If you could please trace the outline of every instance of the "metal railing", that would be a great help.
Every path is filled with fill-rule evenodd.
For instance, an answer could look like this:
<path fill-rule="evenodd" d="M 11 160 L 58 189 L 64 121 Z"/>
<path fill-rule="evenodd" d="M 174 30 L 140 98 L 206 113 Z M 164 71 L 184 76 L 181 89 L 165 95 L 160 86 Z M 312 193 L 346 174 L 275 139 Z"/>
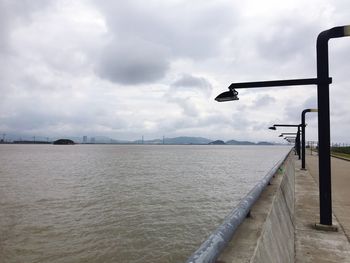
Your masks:
<path fill-rule="evenodd" d="M 240 202 L 231 212 L 225 219 L 224 221 L 192 255 L 188 259 L 185 263 L 214 263 L 224 249 L 228 244 L 232 238 L 235 232 L 238 227 L 244 220 L 250 211 L 252 207 L 278 170 L 285 161 L 291 152 L 290 150 L 287 155 L 274 165 L 274 166 L 255 186 Z"/>

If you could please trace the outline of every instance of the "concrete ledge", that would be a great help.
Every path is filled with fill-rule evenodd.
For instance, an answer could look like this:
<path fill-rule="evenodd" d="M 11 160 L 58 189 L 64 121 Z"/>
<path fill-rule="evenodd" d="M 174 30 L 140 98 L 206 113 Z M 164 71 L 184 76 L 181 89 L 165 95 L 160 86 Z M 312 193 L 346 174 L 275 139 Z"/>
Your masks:
<path fill-rule="evenodd" d="M 264 191 L 251 210 L 251 216 L 244 221 L 237 230 L 232 240 L 217 261 L 217 263 L 246 262 L 264 263 L 297 262 L 338 262 L 350 262 L 350 243 L 345 233 L 334 214 L 332 219 L 333 223 L 333 229 L 338 228 L 337 232 L 332 231 L 318 230 L 315 229 L 315 224 L 319 222 L 319 199 L 318 184 L 308 171 L 300 170 L 300 163 L 290 154 L 282 166 L 282 171 L 277 173 L 271 183 Z M 342 209 L 347 209 L 345 205 Z"/>
<path fill-rule="evenodd" d="M 217 262 L 223 263 L 236 262 L 267 262 L 271 263 L 276 262 L 294 262 L 294 170 L 293 157 L 291 154 L 283 164 L 280 170 L 275 176 L 270 185 L 267 187 L 251 210 L 251 217 L 247 218 L 241 225 L 236 232 L 234 237 L 219 258 Z"/>

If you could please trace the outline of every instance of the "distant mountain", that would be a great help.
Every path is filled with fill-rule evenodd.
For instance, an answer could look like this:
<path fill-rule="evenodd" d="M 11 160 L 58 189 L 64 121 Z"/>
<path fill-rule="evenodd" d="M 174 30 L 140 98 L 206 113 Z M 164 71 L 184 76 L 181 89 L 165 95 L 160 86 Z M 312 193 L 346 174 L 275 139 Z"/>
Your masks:
<path fill-rule="evenodd" d="M 167 144 L 207 144 L 212 141 L 206 138 L 198 137 L 186 137 L 182 136 L 184 137 L 166 138 L 164 139 L 164 143 Z"/>
<path fill-rule="evenodd" d="M 180 145 L 199 144 L 207 144 L 212 141 L 208 139 L 200 137 L 188 137 L 182 136 L 184 137 L 166 138 L 164 138 L 164 144 Z M 155 139 L 151 140 L 144 140 L 143 143 L 146 144 L 163 144 L 163 139 Z M 137 141 L 133 141 L 133 143 L 140 144 L 142 144 L 142 140 L 135 140 Z"/>
<path fill-rule="evenodd" d="M 245 141 L 230 140 L 226 142 L 226 144 L 231 145 L 255 145 L 255 143 L 253 143 L 255 142 Z"/>
<path fill-rule="evenodd" d="M 191 137 L 181 136 L 183 137 L 168 138 L 164 138 L 164 142 L 163 143 L 163 139 L 159 139 L 145 140 L 142 143 L 142 140 L 138 140 L 129 142 L 124 142 L 122 143 L 145 144 L 164 144 L 162 143 L 169 145 L 190 145 L 192 144 L 197 145 L 205 145 L 209 144 L 222 145 L 226 144 L 231 145 L 273 145 L 273 143 L 265 142 L 260 142 L 256 143 L 248 141 L 244 141 L 230 140 L 225 142 L 221 140 L 216 140 L 214 141 L 206 138 L 200 137 Z M 116 144 L 119 141 L 115 141 Z"/>
<path fill-rule="evenodd" d="M 221 140 L 216 140 L 214 141 L 210 139 L 201 137 L 195 137 L 183 136 L 171 138 L 158 139 L 144 140 L 145 141 L 140 140 L 130 141 L 113 139 L 109 137 L 103 136 L 88 136 L 86 143 L 91 144 L 97 143 L 98 144 L 157 144 L 178 145 L 209 145 L 207 144 L 222 145 L 226 144 L 229 145 L 275 145 L 272 143 L 263 141 L 256 143 L 248 141 L 229 140 L 225 142 Z M 83 137 L 73 136 L 53 137 L 48 138 L 40 136 L 33 137 L 27 136 L 22 136 L 14 134 L 10 135 L 11 134 L 5 136 L 5 141 L 9 142 L 16 141 L 35 141 L 52 142 L 58 139 L 65 138 L 69 139 L 77 143 L 83 143 Z"/>
<path fill-rule="evenodd" d="M 274 143 L 267 142 L 261 141 L 263 142 L 258 142 L 257 145 L 274 145 Z"/>
<path fill-rule="evenodd" d="M 256 143 L 248 141 L 244 141 L 230 140 L 231 141 L 227 141 L 226 144 L 231 145 L 274 145 L 273 143 L 267 142 L 260 142 Z"/>
<path fill-rule="evenodd" d="M 163 144 L 163 141 L 160 139 L 153 139 L 151 140 L 147 140 L 141 141 L 143 140 L 136 140 L 129 143 L 136 144 Z"/>
<path fill-rule="evenodd" d="M 211 145 L 225 145 L 226 143 L 224 141 L 220 140 L 216 140 L 209 143 Z"/>

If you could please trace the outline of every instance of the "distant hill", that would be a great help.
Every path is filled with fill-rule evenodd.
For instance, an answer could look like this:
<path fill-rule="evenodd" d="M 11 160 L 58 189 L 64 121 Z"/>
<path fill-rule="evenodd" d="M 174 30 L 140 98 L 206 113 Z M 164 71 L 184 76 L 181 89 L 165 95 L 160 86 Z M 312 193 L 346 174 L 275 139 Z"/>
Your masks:
<path fill-rule="evenodd" d="M 176 137 L 174 138 L 165 138 L 165 141 L 163 141 L 167 144 L 207 144 L 212 141 L 206 138 L 198 137 Z"/>
<path fill-rule="evenodd" d="M 261 141 L 263 142 L 258 142 L 257 145 L 275 145 L 273 143 L 267 142 Z"/>
<path fill-rule="evenodd" d="M 253 143 L 255 142 L 245 141 L 230 140 L 226 142 L 226 144 L 231 145 L 255 145 L 255 143 Z"/>
<path fill-rule="evenodd" d="M 266 142 L 262 141 L 264 142 L 253 143 L 255 142 L 245 141 L 230 140 L 226 142 L 226 144 L 231 145 L 274 145 L 274 143 Z"/>
<path fill-rule="evenodd" d="M 226 143 L 224 141 L 220 140 L 216 140 L 209 143 L 211 145 L 225 145 Z"/>
<path fill-rule="evenodd" d="M 170 138 L 158 139 L 159 138 L 148 140 L 136 140 L 132 141 L 124 140 L 113 139 L 109 137 L 103 136 L 88 136 L 87 144 L 150 144 L 155 144 L 180 145 L 209 145 L 207 144 L 222 145 L 226 144 L 229 145 L 274 145 L 274 143 L 266 142 L 264 141 L 256 143 L 255 142 L 247 141 L 229 140 L 225 142 L 219 139 L 218 140 L 214 140 L 202 137 L 198 137 L 182 136 L 178 137 Z M 25 143 L 34 143 L 34 137 L 25 137 L 23 138 L 19 135 L 6 135 L 6 142 Z M 36 143 L 42 142 L 51 143 L 60 138 L 52 137 L 49 138 L 36 136 L 35 139 Z M 82 141 L 83 137 L 73 136 L 65 136 L 65 138 L 69 139 L 77 143 L 83 143 Z"/>
<path fill-rule="evenodd" d="M 230 145 L 273 145 L 273 143 L 265 142 L 260 142 L 256 143 L 248 141 L 229 140 L 225 142 L 221 140 L 214 141 L 207 138 L 199 137 L 195 137 L 183 136 L 171 138 L 164 138 L 164 143 L 162 139 L 155 139 L 147 140 L 141 141 L 143 140 L 127 141 L 117 140 L 106 137 L 100 136 L 95 137 L 95 143 L 102 143 L 125 144 L 152 144 L 159 145 L 157 144 L 178 145 L 205 145 L 212 144 L 221 145 L 225 144 Z"/>
<path fill-rule="evenodd" d="M 175 145 L 178 144 L 182 145 L 195 144 L 207 144 L 212 141 L 208 139 L 200 137 L 189 137 L 181 136 L 183 137 L 168 138 L 164 138 L 164 144 L 171 144 Z M 163 144 L 163 139 L 155 139 L 151 140 L 144 140 L 143 143 L 146 144 Z M 135 140 L 137 141 L 133 141 L 133 143 L 140 144 L 142 143 L 142 140 Z"/>
<path fill-rule="evenodd" d="M 75 144 L 74 141 L 73 141 L 69 139 L 59 139 L 53 142 L 54 145 L 73 145 Z"/>
<path fill-rule="evenodd" d="M 150 140 L 143 140 L 145 141 L 139 140 L 132 141 L 129 143 L 138 144 L 163 144 L 163 141 L 160 139 L 154 139 Z"/>

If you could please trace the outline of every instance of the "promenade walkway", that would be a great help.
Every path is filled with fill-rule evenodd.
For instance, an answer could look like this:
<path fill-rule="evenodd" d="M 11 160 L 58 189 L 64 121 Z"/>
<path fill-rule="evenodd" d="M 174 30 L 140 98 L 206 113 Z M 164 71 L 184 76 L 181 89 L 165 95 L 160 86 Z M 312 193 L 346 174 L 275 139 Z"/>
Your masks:
<path fill-rule="evenodd" d="M 314 229 L 313 224 L 319 222 L 319 201 L 318 178 L 318 158 L 316 154 L 312 155 L 308 152 L 306 162 L 307 172 L 300 169 L 300 161 L 296 159 L 295 166 L 296 177 L 295 182 L 296 199 L 295 208 L 295 236 L 296 262 L 350 262 L 350 244 L 349 240 L 350 234 L 350 162 L 334 158 L 332 158 L 332 182 L 333 204 L 333 224 L 338 227 L 338 232 L 329 232 Z"/>
<path fill-rule="evenodd" d="M 331 159 L 332 181 L 332 200 L 333 212 L 338 220 L 346 235 L 350 243 L 350 161 L 348 161 L 332 157 Z M 314 179 L 318 182 L 318 157 L 314 152 L 313 155 L 307 155 L 307 167 L 310 173 Z"/>

